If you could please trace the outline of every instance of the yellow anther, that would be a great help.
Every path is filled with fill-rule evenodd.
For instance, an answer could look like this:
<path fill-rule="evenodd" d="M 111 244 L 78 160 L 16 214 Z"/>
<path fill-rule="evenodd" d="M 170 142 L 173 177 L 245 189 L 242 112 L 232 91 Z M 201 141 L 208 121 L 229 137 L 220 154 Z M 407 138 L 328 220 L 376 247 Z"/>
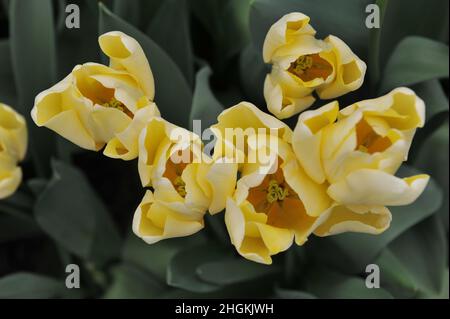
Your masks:
<path fill-rule="evenodd" d="M 301 56 L 295 61 L 291 64 L 291 71 L 299 75 L 303 74 L 305 70 L 306 70 L 312 67 L 313 63 L 313 60 L 311 56 L 307 55 L 302 55 L 304 56 Z"/>
<path fill-rule="evenodd" d="M 276 180 L 272 180 L 269 182 L 269 186 L 267 190 L 267 194 L 266 198 L 269 203 L 272 203 L 276 201 L 281 201 L 285 199 L 289 194 L 289 193 L 288 189 L 281 187 Z"/>
<path fill-rule="evenodd" d="M 173 182 L 175 188 L 180 195 L 180 196 L 185 197 L 187 193 L 186 190 L 186 185 L 184 181 L 182 180 L 181 176 L 177 176 Z"/>

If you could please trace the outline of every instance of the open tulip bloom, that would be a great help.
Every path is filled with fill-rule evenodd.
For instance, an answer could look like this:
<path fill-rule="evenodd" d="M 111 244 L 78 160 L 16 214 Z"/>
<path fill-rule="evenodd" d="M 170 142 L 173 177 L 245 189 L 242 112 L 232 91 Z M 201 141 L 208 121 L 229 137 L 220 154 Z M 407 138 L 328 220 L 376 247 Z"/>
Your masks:
<path fill-rule="evenodd" d="M 266 35 L 262 54 L 265 62 L 272 66 L 266 77 L 263 90 L 270 115 L 251 103 L 243 102 L 224 110 L 210 128 L 217 140 L 211 156 L 205 154 L 203 143 L 199 136 L 162 118 L 154 101 L 155 85 L 149 62 L 139 42 L 122 32 L 110 32 L 99 36 L 100 49 L 110 58 L 110 66 L 94 63 L 78 64 L 67 77 L 36 97 L 31 119 L 39 126 L 45 126 L 83 148 L 96 151 L 103 149 L 105 156 L 125 160 L 137 159 L 144 196 L 134 215 L 132 230 L 149 245 L 168 238 L 189 236 L 205 228 L 204 214 L 223 214 L 230 241 L 240 255 L 257 263 L 272 264 L 272 256 L 289 249 L 292 244 L 305 245 L 311 235 L 326 236 L 349 232 L 379 234 L 389 228 L 392 217 L 389 206 L 409 205 L 419 197 L 429 181 L 429 176 L 423 174 L 401 178 L 394 176 L 407 157 L 416 129 L 425 126 L 425 103 L 409 88 L 398 88 L 381 97 L 360 101 L 340 109 L 338 101 L 324 102 L 321 107 L 301 113 L 293 130 L 281 120 L 296 115 L 311 106 L 317 97 L 328 101 L 360 88 L 364 80 L 367 65 L 338 37 L 330 35 L 323 40 L 317 38 L 308 16 L 301 13 L 291 13 L 284 16 L 271 27 Z M 7 196 L 17 188 L 22 173 L 16 163 L 23 158 L 26 142 L 24 120 L 0 103 L 0 198 Z"/>

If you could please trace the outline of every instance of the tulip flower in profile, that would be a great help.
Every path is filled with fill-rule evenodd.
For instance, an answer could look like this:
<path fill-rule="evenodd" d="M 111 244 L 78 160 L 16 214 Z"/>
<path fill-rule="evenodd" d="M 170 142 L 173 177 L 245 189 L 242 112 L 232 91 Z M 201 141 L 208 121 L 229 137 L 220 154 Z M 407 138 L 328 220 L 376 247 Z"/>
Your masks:
<path fill-rule="evenodd" d="M 264 87 L 264 94 L 268 110 L 280 119 L 288 118 L 310 107 L 315 102 L 314 90 L 321 99 L 332 99 L 358 89 L 363 83 L 366 70 L 366 64 L 356 56 L 348 46 L 338 37 L 331 35 L 324 40 L 315 39 L 315 31 L 309 23 L 310 18 L 302 13 L 294 12 L 284 16 L 271 27 L 266 36 L 263 49 L 264 62 L 272 64 L 272 72 L 266 76 Z"/>
<path fill-rule="evenodd" d="M 0 103 L 0 200 L 10 196 L 16 191 L 22 180 L 22 171 L 18 164 L 25 157 L 27 146 L 27 131 L 25 119 L 10 107 L 4 104 Z"/>
<path fill-rule="evenodd" d="M 398 88 L 379 98 L 358 102 L 339 111 L 338 102 L 332 102 L 316 110 L 304 112 L 299 117 L 292 139 L 293 148 L 297 158 L 308 176 L 317 183 L 326 185 L 328 194 L 334 201 L 333 208 L 328 217 L 316 230 L 315 234 L 323 236 L 349 231 L 379 234 L 388 228 L 391 220 L 391 214 L 387 206 L 408 205 L 415 201 L 425 189 L 429 179 L 428 175 L 423 174 L 405 178 L 399 178 L 395 176 L 396 171 L 407 158 L 409 149 L 416 129 L 424 126 L 425 114 L 424 102 L 411 90 L 406 88 Z"/>
<path fill-rule="evenodd" d="M 83 148 L 98 151 L 106 145 L 104 152 L 106 156 L 128 160 L 136 158 L 138 154 L 137 137 L 147 121 L 154 116 L 159 116 L 158 109 L 153 101 L 155 92 L 153 75 L 146 57 L 139 43 L 134 39 L 121 32 L 114 31 L 99 36 L 99 43 L 102 50 L 110 59 L 110 65 L 106 66 L 98 63 L 88 63 L 76 66 L 71 73 L 60 82 L 37 96 L 31 114 L 36 125 L 48 127 L 60 135 Z"/>

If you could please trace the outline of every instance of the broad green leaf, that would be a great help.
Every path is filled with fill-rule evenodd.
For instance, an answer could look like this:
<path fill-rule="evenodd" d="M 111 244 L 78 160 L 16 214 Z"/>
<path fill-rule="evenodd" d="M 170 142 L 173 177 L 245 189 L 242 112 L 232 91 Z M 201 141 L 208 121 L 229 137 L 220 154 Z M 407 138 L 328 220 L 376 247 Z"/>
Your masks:
<path fill-rule="evenodd" d="M 392 291 L 396 297 L 403 298 L 419 297 L 420 298 L 432 298 L 438 296 L 444 287 L 444 283 L 447 267 L 448 244 L 443 226 L 437 218 L 433 216 L 404 233 L 390 244 L 388 250 L 383 252 L 375 263 L 380 266 L 382 285 Z"/>
<path fill-rule="evenodd" d="M 262 57 L 262 53 L 256 50 L 253 44 L 249 44 L 241 53 L 239 63 L 239 67 L 240 81 L 245 95 L 248 100 L 259 106 L 265 105 L 263 93 L 264 82 L 266 75 L 269 71 L 267 66 L 264 63 Z"/>
<path fill-rule="evenodd" d="M 101 264 L 118 256 L 121 242 L 116 228 L 106 208 L 82 173 L 77 169 L 61 162 L 53 161 L 53 177 L 37 200 L 35 207 L 35 218 L 42 229 L 59 244 L 70 252 L 84 259 Z"/>
<path fill-rule="evenodd" d="M 422 147 L 418 151 L 418 153 L 414 163 L 415 166 L 432 176 L 442 189 L 444 194 L 449 194 L 449 124 L 448 120 L 432 135 L 422 143 Z M 449 197 L 444 195 L 442 207 L 438 210 L 447 232 L 449 228 Z"/>
<path fill-rule="evenodd" d="M 303 291 L 290 289 L 282 288 L 276 285 L 275 290 L 275 298 L 286 299 L 316 299 L 317 297 L 307 292 Z"/>
<path fill-rule="evenodd" d="M 446 111 L 448 114 L 449 108 L 449 104 L 448 99 L 439 80 L 434 79 L 416 85 L 412 87 L 418 96 L 424 100 L 426 107 L 426 120 L 428 121 L 435 116 L 442 116 Z"/>
<path fill-rule="evenodd" d="M 148 59 L 151 66 L 155 81 L 155 86 L 156 92 L 155 101 L 159 108 L 163 117 L 172 123 L 187 128 L 192 98 L 192 94 L 188 85 L 183 75 L 178 67 L 163 50 L 148 37 L 140 31 L 115 15 L 107 9 L 104 5 L 100 3 L 100 18 L 99 27 L 100 33 L 104 33 L 115 30 L 121 31 L 136 39 L 142 47 Z"/>
<path fill-rule="evenodd" d="M 217 118 L 219 114 L 223 111 L 223 107 L 219 101 L 216 98 L 212 92 L 209 83 L 209 79 L 211 75 L 211 70 L 209 66 L 205 66 L 200 70 L 198 71 L 196 77 L 195 88 L 193 97 L 189 125 L 190 129 L 192 129 L 193 121 L 196 120 L 200 120 L 202 128 L 205 129 L 209 128 L 212 125 L 217 122 Z"/>
<path fill-rule="evenodd" d="M 392 221 L 390 227 L 383 233 L 379 235 L 375 235 L 355 233 L 348 233 L 332 236 L 328 238 L 313 238 L 309 246 L 307 246 L 308 252 L 312 254 L 320 260 L 336 268 L 345 273 L 360 273 L 365 270 L 365 266 L 373 261 L 381 251 L 386 246 L 396 238 L 413 226 L 438 211 L 441 206 L 443 199 L 442 191 L 433 178 L 431 178 L 423 194 L 411 205 L 405 206 L 389 207 L 392 213 Z M 416 170 L 403 165 L 397 176 L 411 176 L 420 173 Z"/>
<path fill-rule="evenodd" d="M 151 21 L 146 32 L 150 37 L 154 41 L 169 55 L 178 66 L 183 73 L 188 83 L 192 84 L 194 73 L 194 61 L 190 36 L 189 13 L 186 0 L 165 0 L 160 6 Z"/>
<path fill-rule="evenodd" d="M 449 27 L 449 2 L 446 0 L 434 0 L 431 4 L 429 0 L 393 0 L 389 2 L 383 22 L 383 26 L 381 34 L 381 54 L 382 65 L 384 65 L 398 43 L 406 37 L 413 35 L 421 36 L 440 41 L 448 41 Z"/>
<path fill-rule="evenodd" d="M 27 184 L 28 188 L 29 188 L 35 197 L 38 197 L 41 193 L 46 187 L 48 183 L 48 181 L 47 179 L 39 178 L 28 179 Z"/>
<path fill-rule="evenodd" d="M 226 256 L 227 252 L 222 250 L 217 245 L 211 244 L 203 244 L 181 250 L 171 260 L 167 273 L 167 282 L 170 286 L 184 289 L 192 292 L 205 293 L 219 290 L 220 286 L 204 281 L 198 276 L 197 271 L 198 267 L 206 263 L 222 259 Z"/>
<path fill-rule="evenodd" d="M 317 30 L 319 38 L 324 38 L 330 34 L 337 36 L 350 46 L 350 48 L 364 60 L 367 54 L 367 46 L 369 35 L 369 30 L 365 25 L 366 14 L 365 9 L 368 4 L 374 2 L 369 0 L 348 0 L 337 3 L 333 1 L 325 0 L 279 0 L 275 1 L 267 0 L 256 0 L 252 2 L 250 13 L 250 27 L 253 41 L 258 51 L 261 52 L 266 34 L 271 26 L 284 15 L 291 12 L 301 12 L 307 15 L 311 18 L 310 24 Z"/>
<path fill-rule="evenodd" d="M 108 287 L 103 297 L 107 299 L 133 299 L 156 298 L 161 298 L 159 297 L 169 289 L 166 286 L 160 282 L 150 274 L 139 268 L 133 265 L 124 263 L 115 267 L 112 272 L 113 281 L 110 287 Z"/>
<path fill-rule="evenodd" d="M 0 278 L 0 299 L 46 299 L 59 297 L 62 295 L 65 288 L 62 281 L 60 282 L 55 279 L 48 277 L 36 274 L 23 272 L 19 272 Z"/>
<path fill-rule="evenodd" d="M 391 55 L 383 72 L 380 88 L 380 93 L 384 93 L 399 86 L 407 86 L 423 82 L 429 80 L 441 78 L 447 78 L 449 75 L 449 48 L 446 44 L 422 37 L 411 36 L 402 40 L 394 50 Z"/>
<path fill-rule="evenodd" d="M 251 0 L 189 0 L 194 13 L 203 25 L 206 30 L 210 33 L 215 46 L 216 62 L 223 65 L 224 61 L 240 51 L 250 40 L 249 23 L 249 13 Z"/>
<path fill-rule="evenodd" d="M 0 66 L 1 64 L 0 73 L 0 101 L 13 107 L 13 108 L 17 108 L 17 95 L 15 86 L 13 81 L 14 77 L 11 65 L 11 55 L 10 44 L 9 40 L 5 39 L 0 39 Z"/>
<path fill-rule="evenodd" d="M 12 62 L 16 87 L 18 95 L 18 104 L 16 108 L 26 117 L 29 123 L 33 123 L 30 117 L 30 112 L 33 106 L 35 97 L 38 93 L 54 84 L 56 79 L 56 56 L 55 33 L 52 4 L 51 0 L 34 0 L 28 1 L 10 0 L 10 41 Z M 49 163 L 51 156 L 54 152 L 54 144 L 53 135 L 49 130 L 41 129 L 34 125 L 30 125 L 30 147 L 37 172 L 42 176 L 49 175 L 50 171 Z"/>
<path fill-rule="evenodd" d="M 127 262 L 134 264 L 151 273 L 165 283 L 167 269 L 172 258 L 175 254 L 186 247 L 197 245 L 205 241 L 205 238 L 200 233 L 186 238 L 177 238 L 169 239 L 150 245 L 146 243 L 135 235 L 131 234 L 126 241 L 123 247 L 122 254 L 122 259 Z"/>
<path fill-rule="evenodd" d="M 382 288 L 367 288 L 366 285 L 365 280 L 359 277 L 342 275 L 332 270 L 319 266 L 311 267 L 305 275 L 306 285 L 305 283 L 306 291 L 320 298 L 335 299 L 392 299 L 393 297 L 389 292 Z"/>
<path fill-rule="evenodd" d="M 265 280 L 263 278 L 280 272 L 280 268 L 273 265 L 270 266 L 259 264 L 240 258 L 241 259 L 225 260 L 220 260 L 200 265 L 196 270 L 199 277 L 203 280 L 210 283 L 220 285 L 229 285 L 257 279 Z"/>
<path fill-rule="evenodd" d="M 140 21 L 140 1 L 136 0 L 128 1 L 130 0 L 113 0 L 113 7 L 112 11 L 118 16 L 137 27 Z"/>

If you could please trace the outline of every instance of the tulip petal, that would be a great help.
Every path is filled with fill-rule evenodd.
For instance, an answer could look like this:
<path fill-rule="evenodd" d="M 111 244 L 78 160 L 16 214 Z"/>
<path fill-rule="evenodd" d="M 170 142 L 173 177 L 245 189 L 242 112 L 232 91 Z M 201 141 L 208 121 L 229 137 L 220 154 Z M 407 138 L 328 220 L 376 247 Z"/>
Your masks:
<path fill-rule="evenodd" d="M 204 227 L 203 220 L 197 220 L 169 209 L 155 200 L 151 191 L 147 191 L 142 201 L 136 211 L 133 220 L 133 232 L 147 243 L 152 244 L 164 239 L 169 238 L 188 236 L 197 232 Z"/>
<path fill-rule="evenodd" d="M 26 124 L 24 117 L 17 113 L 10 107 L 4 104 L 0 103 L 0 152 L 6 151 L 18 161 L 22 160 L 25 156 L 27 147 L 27 140 L 28 138 Z"/>
<path fill-rule="evenodd" d="M 296 156 L 308 176 L 314 181 L 319 184 L 324 183 L 326 177 L 322 166 L 321 151 L 323 135 L 323 129 L 327 126 L 335 122 L 339 109 L 339 105 L 337 101 L 334 101 L 316 110 L 304 112 L 299 116 L 297 124 L 294 130 L 292 141 L 293 149 Z"/>
<path fill-rule="evenodd" d="M 390 174 L 378 170 L 368 169 L 362 169 L 353 172 L 348 175 L 342 180 L 330 185 L 328 189 L 328 194 L 339 203 L 346 205 L 388 206 L 396 206 L 412 204 L 421 194 L 425 188 L 429 180 L 429 176 L 424 174 L 401 179 Z"/>
<path fill-rule="evenodd" d="M 361 101 L 341 110 L 341 114 L 344 116 L 348 116 L 356 111 L 356 109 L 360 109 L 364 113 L 374 117 L 380 117 L 387 121 L 390 127 L 405 131 L 413 130 L 419 127 L 423 127 L 425 123 L 425 102 L 417 96 L 411 89 L 405 87 L 401 87 L 393 90 L 387 94 L 378 98 Z"/>
<path fill-rule="evenodd" d="M 360 88 L 363 83 L 367 67 L 365 63 L 355 55 L 347 45 L 340 39 L 334 36 L 330 35 L 324 41 L 330 44 L 336 56 L 336 76 L 333 82 L 324 85 L 316 90 L 321 99 L 330 99 L 338 97 Z"/>
<path fill-rule="evenodd" d="M 16 166 L 16 160 L 4 151 L 0 150 L 0 200 L 10 196 L 15 193 L 21 182 L 22 178 L 22 172 L 21 168 Z"/>
<path fill-rule="evenodd" d="M 159 116 L 159 112 L 154 102 L 149 105 L 139 109 L 135 114 L 129 126 L 122 132 L 115 134 L 115 137 L 108 142 L 103 153 L 108 157 L 126 160 L 131 160 L 137 158 L 139 151 L 139 147 L 138 142 L 140 133 L 151 118 L 155 116 Z"/>
<path fill-rule="evenodd" d="M 272 25 L 267 34 L 263 46 L 263 58 L 266 63 L 269 63 L 278 49 L 296 37 L 303 35 L 314 35 L 315 31 L 309 24 L 310 18 L 302 13 L 294 12 L 285 15 L 274 24 Z"/>
<path fill-rule="evenodd" d="M 133 75 L 137 80 L 146 96 L 153 100 L 155 92 L 153 75 L 149 63 L 141 46 L 135 39 L 119 31 L 113 31 L 104 34 L 99 37 L 99 44 L 102 50 L 110 59 L 111 67 L 120 70 L 124 69 Z"/>
<path fill-rule="evenodd" d="M 84 100 L 78 96 L 73 87 L 73 77 L 71 74 L 49 89 L 42 92 L 36 97 L 34 106 L 31 112 L 31 116 L 36 125 L 40 127 L 44 126 L 52 130 L 77 145 L 83 148 L 96 151 L 105 145 L 99 140 L 95 139 L 92 132 L 84 120 L 88 117 L 84 115 L 90 112 Z"/>
<path fill-rule="evenodd" d="M 346 232 L 356 232 L 372 234 L 380 234 L 388 228 L 392 219 L 391 212 L 385 207 L 366 207 L 361 211 L 353 210 L 345 206 L 333 206 L 330 210 L 321 224 L 315 229 L 314 234 L 318 236 L 325 236 L 334 235 Z"/>
<path fill-rule="evenodd" d="M 264 95 L 267 105 L 269 111 L 273 114 L 279 119 L 283 119 L 288 118 L 294 115 L 299 113 L 309 107 L 314 103 L 315 99 L 312 95 L 306 95 L 303 97 L 293 97 L 284 92 L 282 87 L 280 83 L 276 83 L 272 77 L 269 73 L 266 77 L 264 84 Z M 301 87 L 298 89 L 301 90 Z"/>

